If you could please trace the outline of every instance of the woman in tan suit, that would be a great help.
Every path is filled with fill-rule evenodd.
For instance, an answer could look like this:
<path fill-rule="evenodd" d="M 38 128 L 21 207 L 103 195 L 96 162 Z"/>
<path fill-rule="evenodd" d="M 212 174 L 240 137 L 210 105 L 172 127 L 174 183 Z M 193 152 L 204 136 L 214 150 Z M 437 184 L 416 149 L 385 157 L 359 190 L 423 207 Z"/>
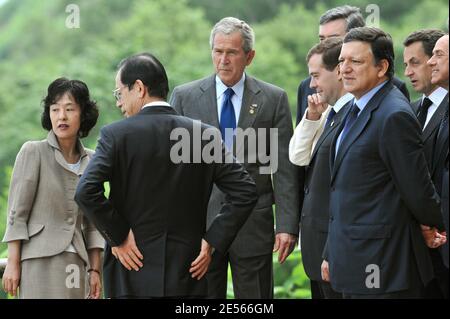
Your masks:
<path fill-rule="evenodd" d="M 89 91 L 84 82 L 60 78 L 49 84 L 47 97 L 43 100 L 42 126 L 50 132 L 45 140 L 26 142 L 18 153 L 14 167 L 9 191 L 7 228 L 3 240 L 8 243 L 8 261 L 3 277 L 4 290 L 14 296 L 18 293 L 19 298 L 97 298 L 101 296 L 100 257 L 104 242 L 100 234 L 95 228 L 82 214 L 74 200 L 75 189 L 79 179 L 87 165 L 92 153 L 82 145 L 80 138 L 86 137 L 97 121 L 98 113 L 96 103 L 90 100 Z"/>

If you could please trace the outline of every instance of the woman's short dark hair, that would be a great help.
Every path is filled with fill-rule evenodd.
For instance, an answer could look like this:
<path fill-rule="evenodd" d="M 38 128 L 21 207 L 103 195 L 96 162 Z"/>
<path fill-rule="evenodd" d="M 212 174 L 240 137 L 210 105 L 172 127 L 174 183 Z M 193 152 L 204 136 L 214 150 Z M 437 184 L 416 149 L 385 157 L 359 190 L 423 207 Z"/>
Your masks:
<path fill-rule="evenodd" d="M 98 108 L 96 102 L 91 100 L 88 87 L 84 82 L 77 80 L 71 80 L 63 77 L 55 80 L 49 85 L 47 95 L 42 101 L 44 108 L 41 118 L 41 123 L 44 129 L 50 131 L 52 128 L 50 117 L 50 106 L 58 101 L 65 93 L 69 93 L 80 107 L 81 111 L 80 124 L 80 128 L 78 134 L 81 138 L 88 136 L 89 132 L 96 124 L 99 114 Z"/>
<path fill-rule="evenodd" d="M 374 57 L 375 65 L 378 65 L 382 59 L 387 60 L 389 65 L 387 70 L 386 75 L 389 79 L 392 79 L 394 75 L 394 60 L 395 56 L 393 46 L 393 42 L 391 36 L 387 33 L 378 28 L 370 27 L 358 27 L 350 30 L 347 34 L 344 39 L 344 43 L 355 41 L 365 42 L 370 44 L 372 53 Z"/>
<path fill-rule="evenodd" d="M 121 61 L 118 66 L 120 74 L 120 81 L 130 89 L 131 89 L 137 80 L 141 80 L 148 90 L 149 96 L 161 98 L 165 100 L 167 99 L 169 88 L 167 75 L 164 67 L 158 59 L 153 55 L 149 53 L 143 53 L 131 56 Z"/>

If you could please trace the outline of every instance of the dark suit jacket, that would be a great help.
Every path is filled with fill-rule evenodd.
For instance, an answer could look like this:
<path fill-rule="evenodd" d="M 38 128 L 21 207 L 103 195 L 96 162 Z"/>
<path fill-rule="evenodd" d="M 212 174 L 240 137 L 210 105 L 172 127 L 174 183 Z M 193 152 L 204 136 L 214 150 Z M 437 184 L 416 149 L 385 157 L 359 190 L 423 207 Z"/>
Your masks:
<path fill-rule="evenodd" d="M 441 209 L 443 216 L 446 231 L 448 237 L 449 231 L 449 152 L 447 148 L 446 165 L 443 173 L 442 194 L 441 201 L 442 199 L 442 209 Z M 447 268 L 449 268 L 449 246 L 448 241 L 442 246 L 441 251 L 443 258 L 444 263 Z"/>
<path fill-rule="evenodd" d="M 433 155 L 436 141 L 436 137 L 439 130 L 439 127 L 444 116 L 446 109 L 448 105 L 448 93 L 442 102 L 438 107 L 428 123 L 422 133 L 422 137 L 424 145 L 424 151 L 431 175 L 435 175 L 436 165 L 433 165 Z M 418 112 L 421 104 L 421 99 L 420 99 L 412 103 L 412 108 Z M 440 190 L 441 184 L 442 179 L 436 180 L 433 177 L 433 181 L 436 187 Z"/>
<path fill-rule="evenodd" d="M 302 260 L 306 273 L 311 280 L 322 281 L 321 274 L 322 254 L 326 241 L 328 233 L 329 215 L 330 180 L 331 176 L 329 163 L 331 142 L 333 138 L 333 134 L 335 130 L 339 125 L 349 106 L 348 102 L 335 116 L 332 122 L 327 126 L 315 145 L 311 158 L 310 163 L 306 168 L 303 207 L 301 217 L 301 242 Z"/>
<path fill-rule="evenodd" d="M 229 251 L 243 257 L 248 257 L 266 255 L 272 253 L 274 241 L 274 218 L 272 204 L 276 203 L 276 232 L 289 233 L 297 236 L 299 231 L 299 222 L 298 181 L 296 177 L 297 169 L 289 160 L 288 154 L 289 142 L 293 132 L 292 119 L 286 92 L 275 86 L 246 75 L 244 86 L 243 100 L 237 127 L 244 129 L 251 128 L 258 129 L 262 128 L 269 132 L 270 128 L 278 128 L 278 147 L 276 155 L 278 159 L 278 169 L 273 175 L 260 173 L 260 168 L 264 166 L 261 161 L 251 162 L 245 157 L 244 165 L 256 184 L 258 192 L 258 201 L 255 210 L 239 233 Z M 193 118 L 214 126 L 219 127 L 216 92 L 215 75 L 174 88 L 170 102 L 180 114 Z M 208 217 L 209 221 L 216 215 L 219 208 L 225 201 L 223 194 L 214 187 L 208 209 Z M 267 140 L 265 153 L 270 154 L 270 148 L 275 151 L 271 142 Z M 236 154 L 247 154 L 248 148 L 245 144 Z M 252 105 L 257 106 L 253 113 L 249 113 Z"/>
<path fill-rule="evenodd" d="M 446 96 L 438 107 L 428 123 L 422 133 L 422 137 L 424 145 L 424 152 L 432 179 L 438 193 L 441 197 L 442 176 L 445 162 L 445 155 L 442 150 L 445 149 L 445 142 L 442 135 L 440 139 L 441 145 L 437 145 L 437 137 L 442 119 L 444 118 L 445 112 L 448 107 L 448 93 Z M 429 248 L 430 254 L 435 271 L 436 270 L 442 269 L 442 260 L 441 256 L 444 251 L 446 246 L 444 246 L 438 250 Z M 420 111 L 421 99 L 411 103 L 413 109 L 417 115 Z M 435 154 L 435 148 L 437 153 L 442 152 L 439 154 Z M 441 254 L 438 254 L 440 250 Z M 447 144 L 448 146 L 448 139 Z M 447 250 L 448 252 L 448 245 Z"/>
<path fill-rule="evenodd" d="M 178 115 L 171 106 L 150 106 L 142 110 L 136 115 L 102 128 L 96 152 L 79 183 L 75 198 L 86 214 L 95 224 L 107 241 L 104 264 L 105 297 L 114 297 L 127 295 L 160 297 L 171 296 L 206 295 L 206 279 L 198 281 L 191 278 L 189 271 L 190 265 L 200 252 L 202 237 L 220 252 L 226 252 L 238 231 L 248 217 L 256 201 L 256 186 L 241 164 L 233 163 L 223 164 L 219 163 L 173 164 L 171 157 L 171 149 L 177 142 L 169 138 L 175 128 L 183 129 L 193 140 L 193 120 Z M 126 270 L 113 256 L 110 248 L 121 244 L 132 228 L 138 247 L 144 256 L 143 267 L 138 272 Z M 223 207 L 207 232 L 206 219 L 207 205 L 214 182 L 228 197 L 228 204 Z M 105 198 L 103 185 L 107 180 L 110 184 L 110 199 Z M 210 127 L 201 124 L 197 129 L 201 132 Z M 209 141 L 201 140 L 202 149 Z"/>
<path fill-rule="evenodd" d="M 329 262 L 331 284 L 336 291 L 351 294 L 382 294 L 416 288 L 429 282 L 433 276 L 431 261 L 421 233 L 420 224 L 443 227 L 439 198 L 430 179 L 421 141 L 421 128 L 405 96 L 389 81 L 372 98 L 360 114 L 339 147 L 339 151 L 335 157 L 335 143 L 346 121 L 342 121 L 333 139 L 330 160 L 332 169 L 331 180 L 330 211 L 330 222 L 325 257 Z M 379 288 L 367 288 L 366 281 L 372 279 L 367 277 L 373 273 L 373 264 L 379 268 Z"/>
<path fill-rule="evenodd" d="M 442 197 L 442 212 L 445 225 L 445 230 L 449 236 L 449 213 L 448 211 L 449 207 L 448 198 L 449 194 L 448 183 L 449 147 L 449 138 L 448 115 L 449 100 L 447 96 L 443 103 L 445 102 L 445 114 L 442 118 L 445 123 L 439 125 L 438 131 L 436 135 L 435 147 L 433 157 L 432 177 L 435 184 Z M 449 252 L 448 239 L 446 243 L 440 250 L 444 263 L 448 269 L 449 265 Z"/>
<path fill-rule="evenodd" d="M 310 87 L 311 77 L 309 76 L 300 83 L 297 94 L 297 112 L 296 123 L 298 124 L 301 120 L 306 110 L 308 105 L 307 100 L 308 95 L 314 94 L 315 90 Z M 393 83 L 405 96 L 409 102 L 410 98 L 409 92 L 404 82 L 396 77 L 393 78 Z"/>

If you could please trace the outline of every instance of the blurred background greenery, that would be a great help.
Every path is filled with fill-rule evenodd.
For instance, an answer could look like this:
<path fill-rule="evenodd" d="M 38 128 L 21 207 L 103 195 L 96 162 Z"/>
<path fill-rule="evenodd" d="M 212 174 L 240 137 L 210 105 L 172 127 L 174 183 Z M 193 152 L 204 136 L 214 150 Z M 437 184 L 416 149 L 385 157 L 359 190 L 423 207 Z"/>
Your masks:
<path fill-rule="evenodd" d="M 310 47 L 317 42 L 318 20 L 321 14 L 328 9 L 339 5 L 348 4 L 361 7 L 364 17 L 369 17 L 371 13 L 369 4 L 377 4 L 380 14 L 380 27 L 391 34 L 395 43 L 397 76 L 403 79 L 402 41 L 412 31 L 429 27 L 445 29 L 448 15 L 448 0 L 442 0 L 351 0 L 347 2 L 336 0 L 180 0 L 173 1 L 157 0 L 48 0 L 44 1 L 26 0 L 0 0 L 0 75 L 3 80 L 0 89 L 0 237 L 4 233 L 6 218 L 8 189 L 11 170 L 17 152 L 25 141 L 41 139 L 47 135 L 40 125 L 41 101 L 50 82 L 61 76 L 83 80 L 88 84 L 93 98 L 99 103 L 101 113 L 98 125 L 84 141 L 86 146 L 94 148 L 100 127 L 121 118 L 112 95 L 116 66 L 121 59 L 131 54 L 148 51 L 156 55 L 166 67 L 172 89 L 177 85 L 208 75 L 213 72 L 208 41 L 211 27 L 222 17 L 233 16 L 246 20 L 254 28 L 256 35 L 256 57 L 247 73 L 286 89 L 288 93 L 293 117 L 296 111 L 296 90 L 301 80 L 307 76 L 305 57 Z M 309 283 L 301 265 L 301 254 L 296 250 L 283 266 L 274 261 L 275 281 L 275 293 L 277 298 L 309 298 Z M 76 4 L 80 10 L 80 28 L 66 28 L 66 20 L 70 13 L 65 12 L 68 4 Z M 6 257 L 6 244 L 0 244 L 0 258 Z M 418 97 L 410 90 L 413 98 Z M 0 291 L 0 298 L 5 297 Z"/>

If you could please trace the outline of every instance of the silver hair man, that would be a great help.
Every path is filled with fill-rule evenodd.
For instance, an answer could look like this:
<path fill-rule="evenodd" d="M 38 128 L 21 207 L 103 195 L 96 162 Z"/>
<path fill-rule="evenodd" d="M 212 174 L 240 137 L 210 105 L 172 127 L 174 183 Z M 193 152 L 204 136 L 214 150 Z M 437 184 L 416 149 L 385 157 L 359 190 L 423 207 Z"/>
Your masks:
<path fill-rule="evenodd" d="M 213 28 L 211 32 L 210 39 L 210 45 L 212 50 L 213 48 L 214 38 L 217 33 L 220 33 L 228 35 L 236 32 L 240 32 L 242 36 L 243 42 L 243 49 L 245 53 L 249 52 L 253 49 L 255 41 L 255 37 L 253 29 L 244 21 L 233 17 L 226 17 L 219 21 Z"/>

